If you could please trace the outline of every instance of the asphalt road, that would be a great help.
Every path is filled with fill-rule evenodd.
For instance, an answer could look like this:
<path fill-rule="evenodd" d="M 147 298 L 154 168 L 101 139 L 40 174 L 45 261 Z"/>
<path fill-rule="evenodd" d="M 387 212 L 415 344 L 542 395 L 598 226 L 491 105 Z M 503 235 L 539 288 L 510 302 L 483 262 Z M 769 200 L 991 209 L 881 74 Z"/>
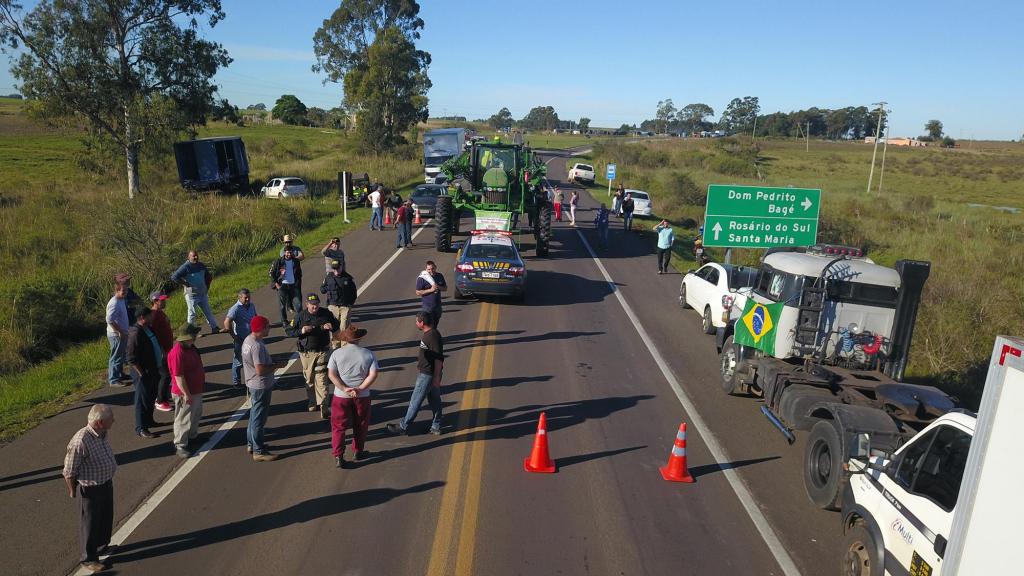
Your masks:
<path fill-rule="evenodd" d="M 400 252 L 361 293 L 353 321 L 370 330 L 363 343 L 376 352 L 383 371 L 374 388 L 370 459 L 347 471 L 333 468 L 328 424 L 305 410 L 305 392 L 298 387 L 275 392 L 268 427 L 269 442 L 281 460 L 257 464 L 245 453 L 243 400 L 221 390 L 230 380 L 230 345 L 225 335 L 200 339 L 211 385 L 201 435 L 209 440 L 224 426 L 223 438 L 185 468 L 170 448 L 169 425 L 157 428 L 163 437 L 148 441 L 132 435 L 131 392 L 109 388 L 89 399 L 116 404 L 117 428 L 110 434 L 121 465 L 115 483 L 118 525 L 129 519 L 134 527 L 112 560 L 119 574 L 339 573 L 344 574 L 784 574 L 789 557 L 802 574 L 831 574 L 838 567 L 839 515 L 814 509 L 804 496 L 800 471 L 802 445 L 792 447 L 759 415 L 757 399 L 725 397 L 717 388 L 717 359 L 713 338 L 701 334 L 697 314 L 677 308 L 678 274 L 657 276 L 652 235 L 628 235 L 613 226 L 611 250 L 597 256 L 635 317 L 630 318 L 587 248 L 595 203 L 584 194 L 578 216 L 583 233 L 557 223 L 549 259 L 533 258 L 531 236 L 523 236 L 530 286 L 525 304 L 446 300 L 440 327 L 446 343 L 444 436 L 428 436 L 426 406 L 409 437 L 389 437 L 383 427 L 403 415 L 414 378 L 418 336 L 412 318 L 419 305 L 412 288 L 425 259 L 434 259 L 450 281 L 455 254 L 438 254 L 432 249 L 433 228 L 425 227 L 414 249 Z M 0 450 L 0 536 L 10 574 L 58 574 L 73 571 L 77 546 L 77 508 L 65 495 L 59 473 L 66 439 L 85 422 L 85 403 L 54 418 Z M 343 239 L 350 271 L 362 285 L 394 255 L 392 233 L 361 230 Z M 667 483 L 660 476 L 680 422 L 704 422 L 688 429 L 688 458 L 695 485 Z M 546 412 L 551 450 L 559 470 L 551 476 L 523 472 L 540 412 Z M 688 414 L 632 322 L 642 327 L 699 414 Z M 277 357 L 288 358 L 295 344 L 273 328 L 270 347 Z M 273 319 L 277 315 L 273 292 L 257 291 L 256 306 Z M 564 177 L 564 159 L 553 159 L 548 174 L 555 182 Z M 139 506 L 154 493 L 162 499 L 140 521 Z M 743 503 L 726 471 L 752 493 L 753 501 Z M 298 362 L 278 382 L 297 384 Z M 709 446 L 716 441 L 726 457 L 716 461 Z M 304 267 L 318 272 L 322 263 L 311 256 Z M 765 531 L 779 538 L 774 546 L 766 542 Z M 760 529 L 751 516 L 766 519 Z"/>

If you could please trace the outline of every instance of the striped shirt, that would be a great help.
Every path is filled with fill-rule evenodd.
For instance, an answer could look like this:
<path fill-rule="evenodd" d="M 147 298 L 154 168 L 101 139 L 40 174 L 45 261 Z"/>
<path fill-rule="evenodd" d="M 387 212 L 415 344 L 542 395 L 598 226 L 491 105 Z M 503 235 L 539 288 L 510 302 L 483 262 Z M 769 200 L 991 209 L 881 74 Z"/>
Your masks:
<path fill-rule="evenodd" d="M 86 486 L 97 486 L 111 480 L 116 470 L 117 466 L 112 449 L 105 436 L 100 436 L 91 426 L 85 426 L 74 435 L 68 445 L 64 463 L 63 476 L 69 478 L 76 478 L 79 485 Z"/>

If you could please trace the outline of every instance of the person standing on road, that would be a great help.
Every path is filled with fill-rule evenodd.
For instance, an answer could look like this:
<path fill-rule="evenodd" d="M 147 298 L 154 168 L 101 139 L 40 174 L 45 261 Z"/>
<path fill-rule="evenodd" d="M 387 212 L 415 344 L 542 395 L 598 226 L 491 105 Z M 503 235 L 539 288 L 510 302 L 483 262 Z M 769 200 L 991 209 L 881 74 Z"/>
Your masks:
<path fill-rule="evenodd" d="M 273 360 L 263 340 L 269 333 L 269 318 L 255 314 L 249 324 L 249 333 L 243 341 L 241 350 L 245 383 L 248 390 L 250 402 L 249 420 L 247 430 L 247 450 L 256 462 L 273 461 L 278 459 L 278 455 L 272 454 L 264 440 L 264 430 L 271 403 L 272 393 L 274 386 L 274 371 L 278 366 Z"/>
<path fill-rule="evenodd" d="M 113 527 L 113 491 L 112 480 L 117 468 L 116 458 L 106 437 L 115 422 L 112 408 L 103 404 L 95 404 L 90 408 L 87 418 L 87 425 L 75 433 L 68 444 L 62 472 L 70 498 L 80 497 L 80 563 L 83 568 L 95 574 L 111 567 L 101 562 L 98 557 L 108 549 Z"/>
<path fill-rule="evenodd" d="M 129 274 L 121 272 L 114 275 L 114 280 L 116 285 L 124 285 L 126 291 L 124 300 L 128 313 L 128 326 L 134 325 L 136 320 L 135 315 L 136 310 L 137 310 L 145 305 L 139 294 L 135 293 L 131 286 L 131 278 Z"/>
<path fill-rule="evenodd" d="M 658 236 L 657 243 L 658 265 L 658 274 L 667 274 L 672 252 L 672 246 L 674 242 L 674 232 L 669 222 L 664 218 L 659 224 L 653 227 Z"/>
<path fill-rule="evenodd" d="M 570 215 L 570 227 L 576 227 L 576 211 L 578 204 L 579 195 L 577 190 L 571 190 L 571 195 L 569 203 Z"/>
<path fill-rule="evenodd" d="M 442 432 L 442 404 L 440 390 L 444 360 L 442 336 L 433 324 L 432 315 L 421 310 L 416 317 L 416 327 L 421 333 L 417 367 L 418 373 L 405 417 L 398 424 L 388 423 L 386 427 L 391 434 L 406 434 L 426 397 L 432 412 L 430 433 L 439 436 Z"/>
<path fill-rule="evenodd" d="M 321 251 L 325 261 L 325 273 L 329 274 L 331 271 L 331 262 L 335 260 L 339 262 L 342 270 L 345 270 L 345 255 L 340 246 L 340 237 L 333 237 L 325 247 Z"/>
<path fill-rule="evenodd" d="M 624 231 L 628 232 L 632 230 L 632 225 L 633 213 L 635 206 L 631 193 L 627 193 L 621 205 L 621 211 L 622 209 Z"/>
<path fill-rule="evenodd" d="M 436 271 L 436 265 L 433 261 L 427 260 L 425 270 L 421 272 L 416 281 L 415 291 L 416 295 L 421 297 L 423 311 L 431 315 L 432 321 L 430 326 L 437 327 L 442 313 L 442 292 L 446 291 L 447 287 L 444 276 Z"/>
<path fill-rule="evenodd" d="M 193 455 L 195 450 L 189 444 L 198 437 L 198 429 L 203 411 L 203 395 L 205 387 L 205 372 L 200 354 L 195 347 L 195 339 L 200 331 L 196 326 L 187 323 L 178 328 L 175 344 L 168 355 L 168 365 L 172 379 L 172 394 L 175 408 L 173 428 L 173 440 L 177 455 L 182 458 L 187 458 Z"/>
<path fill-rule="evenodd" d="M 613 198 L 612 212 L 617 216 L 621 214 L 621 204 L 625 197 L 626 193 L 624 187 L 621 181 L 617 188 Z"/>
<path fill-rule="evenodd" d="M 608 249 L 608 237 L 610 213 L 605 204 L 603 202 L 598 211 L 594 221 L 598 234 L 599 246 L 603 249 Z"/>
<path fill-rule="evenodd" d="M 373 192 L 371 192 L 368 198 L 372 211 L 370 226 L 370 230 L 383 230 L 381 207 L 382 209 L 382 186 L 378 185 Z"/>
<path fill-rule="evenodd" d="M 322 419 L 327 419 L 330 403 L 327 385 L 327 368 L 331 335 L 339 329 L 339 322 L 329 310 L 321 308 L 319 295 L 311 292 L 305 297 L 305 308 L 297 314 L 286 333 L 290 336 L 298 339 L 297 346 L 302 364 L 308 402 L 308 411 L 313 412 L 319 408 Z"/>
<path fill-rule="evenodd" d="M 241 288 L 237 295 L 237 300 L 228 311 L 224 320 L 224 329 L 231 334 L 233 343 L 232 374 L 232 387 L 237 394 L 245 391 L 246 387 L 243 380 L 242 367 L 242 344 L 250 332 L 250 322 L 257 313 L 255 304 L 251 302 L 251 292 L 246 288 Z"/>
<path fill-rule="evenodd" d="M 409 231 L 411 227 L 406 227 L 409 220 L 409 209 L 405 202 L 397 208 L 394 221 L 397 230 L 396 249 L 408 247 L 410 243 L 409 238 Z"/>
<path fill-rule="evenodd" d="M 364 447 L 370 423 L 371 407 L 371 394 L 369 389 L 377 378 L 379 367 L 373 352 L 358 345 L 368 331 L 353 325 L 341 330 L 339 334 L 340 345 L 331 355 L 329 363 L 329 377 L 334 386 L 331 409 L 332 452 L 337 468 L 344 468 L 345 430 L 351 427 L 353 434 L 353 450 L 355 460 L 364 460 L 370 452 Z"/>
<path fill-rule="evenodd" d="M 155 426 L 154 413 L 156 397 L 159 385 L 167 373 L 165 362 L 165 355 L 156 335 L 150 328 L 153 311 L 147 307 L 138 310 L 136 324 L 129 330 L 127 345 L 127 361 L 136 374 L 134 396 L 135 412 L 135 433 L 143 438 L 154 438 L 158 436 L 148 429 Z"/>
<path fill-rule="evenodd" d="M 304 251 L 299 247 L 293 243 L 293 237 L 289 234 L 285 234 L 282 238 L 282 246 L 279 252 L 279 257 L 283 257 L 286 250 L 291 249 L 295 260 L 302 262 L 305 257 Z"/>
<path fill-rule="evenodd" d="M 294 257 L 294 253 L 292 247 L 286 247 L 282 255 L 271 264 L 270 275 L 272 282 L 272 288 L 278 292 L 278 297 L 282 327 L 286 327 L 288 323 L 287 313 L 289 308 L 296 314 L 302 309 L 300 300 L 302 275 L 301 264 Z"/>
<path fill-rule="evenodd" d="M 188 254 L 188 259 L 171 275 L 171 280 L 183 287 L 187 309 L 187 322 L 193 325 L 198 326 L 195 308 L 199 306 L 204 314 L 209 325 L 211 334 L 217 334 L 220 330 L 210 306 L 208 296 L 208 289 L 214 278 L 205 264 L 200 261 L 198 251 L 192 249 Z"/>
<path fill-rule="evenodd" d="M 391 190 L 388 195 L 386 203 L 388 212 L 393 224 L 393 228 L 398 229 L 397 216 L 397 211 L 403 204 L 403 200 L 396 190 Z"/>
<path fill-rule="evenodd" d="M 350 323 L 350 311 L 356 300 L 358 292 L 357 287 L 352 276 L 342 269 L 339 262 L 333 260 L 331 271 L 327 274 L 320 288 L 320 292 L 325 295 L 328 309 L 338 321 L 339 327 L 343 329 L 348 327 Z M 334 341 L 332 341 L 332 347 L 336 347 Z"/>
<path fill-rule="evenodd" d="M 411 198 L 405 201 L 404 206 L 406 210 L 405 223 L 405 248 L 411 248 L 414 244 L 412 240 L 412 230 L 415 213 Z"/>
<path fill-rule="evenodd" d="M 560 188 L 556 186 L 554 189 L 553 198 L 553 204 L 555 216 L 555 220 L 558 222 L 562 222 L 562 211 L 563 193 Z"/>
<path fill-rule="evenodd" d="M 106 332 L 110 349 L 108 361 L 108 385 L 117 387 L 126 386 L 132 379 L 124 373 L 125 355 L 129 325 L 127 309 L 125 301 L 127 289 L 124 284 L 115 284 L 115 290 L 113 295 L 107 303 L 105 316 L 106 326 Z"/>
<path fill-rule="evenodd" d="M 694 251 L 695 261 L 698 266 L 702 266 L 709 261 L 701 238 L 696 238 L 694 242 Z"/>
<path fill-rule="evenodd" d="M 148 295 L 153 307 L 149 326 L 155 335 L 163 353 L 163 364 L 165 368 L 157 388 L 155 407 L 158 411 L 169 412 L 173 410 L 170 392 L 170 375 L 167 366 L 166 358 L 174 343 L 174 334 L 169 320 L 164 310 L 168 296 L 161 291 L 155 291 Z"/>

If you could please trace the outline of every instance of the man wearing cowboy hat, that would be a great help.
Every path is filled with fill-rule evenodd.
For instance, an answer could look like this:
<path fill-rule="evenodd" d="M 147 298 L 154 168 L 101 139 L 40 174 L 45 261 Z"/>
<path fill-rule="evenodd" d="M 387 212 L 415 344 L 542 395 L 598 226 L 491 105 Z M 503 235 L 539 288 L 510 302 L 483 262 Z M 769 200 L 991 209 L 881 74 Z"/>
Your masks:
<path fill-rule="evenodd" d="M 194 454 L 189 442 L 196 439 L 203 409 L 203 394 L 205 386 L 205 373 L 200 355 L 194 344 L 200 328 L 187 323 L 177 329 L 175 344 L 168 355 L 168 366 L 172 380 L 172 395 L 175 409 L 173 427 L 173 439 L 177 455 L 186 459 Z"/>
<path fill-rule="evenodd" d="M 279 252 L 279 257 L 283 257 L 286 249 L 291 248 L 294 258 L 298 261 L 304 260 L 305 256 L 304 251 L 298 246 L 293 244 L 293 238 L 289 233 L 282 236 L 282 246 Z"/>
<path fill-rule="evenodd" d="M 327 384 L 327 366 L 331 336 L 339 329 L 340 323 L 329 310 L 320 307 L 320 299 L 318 294 L 311 292 L 304 298 L 304 307 L 295 317 L 286 331 L 289 336 L 298 338 L 298 349 L 303 368 L 303 374 L 306 385 L 308 402 L 308 411 L 313 412 L 319 408 L 322 419 L 327 419 L 330 405 Z"/>
<path fill-rule="evenodd" d="M 375 381 L 379 368 L 377 361 L 373 352 L 358 345 L 360 341 L 368 331 L 353 325 L 339 332 L 338 338 L 342 343 L 331 355 L 329 363 L 329 377 L 334 386 L 334 392 L 331 407 L 332 452 L 337 468 L 344 468 L 345 429 L 351 427 L 353 434 L 353 452 L 356 460 L 362 460 L 370 454 L 365 448 L 365 442 L 369 427 L 371 410 L 371 396 L 369 388 Z"/>

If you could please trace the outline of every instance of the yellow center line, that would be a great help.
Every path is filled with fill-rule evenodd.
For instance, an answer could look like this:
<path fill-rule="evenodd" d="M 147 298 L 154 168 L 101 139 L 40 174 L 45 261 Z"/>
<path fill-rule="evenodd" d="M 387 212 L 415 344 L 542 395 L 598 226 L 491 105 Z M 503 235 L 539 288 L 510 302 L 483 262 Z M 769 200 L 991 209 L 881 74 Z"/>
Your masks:
<path fill-rule="evenodd" d="M 476 412 L 478 416 L 475 423 L 470 456 L 470 463 L 463 508 L 463 512 L 455 570 L 455 576 L 471 576 L 474 556 L 479 503 L 481 491 L 483 465 L 485 450 L 485 435 L 487 422 L 486 411 L 489 407 L 491 390 L 490 381 L 493 377 L 495 346 L 492 340 L 486 345 L 482 370 L 480 375 L 479 394 Z M 491 339 L 497 330 L 499 309 L 497 305 L 487 304 L 493 308 L 488 327 Z"/>
<path fill-rule="evenodd" d="M 451 573 L 448 567 L 449 555 L 462 485 L 464 468 L 463 464 L 468 446 L 457 438 L 453 445 L 446 477 L 427 573 L 431 576 L 444 576 Z M 471 418 L 475 411 L 478 392 L 476 386 L 465 388 L 460 404 L 462 410 L 457 426 L 459 432 L 469 427 Z M 465 383 L 475 383 L 479 378 L 480 367 L 485 355 L 485 346 L 479 345 L 473 348 L 466 376 Z M 492 307 L 485 303 L 481 307 L 476 329 L 477 338 L 482 338 L 485 328 L 489 322 Z"/>

